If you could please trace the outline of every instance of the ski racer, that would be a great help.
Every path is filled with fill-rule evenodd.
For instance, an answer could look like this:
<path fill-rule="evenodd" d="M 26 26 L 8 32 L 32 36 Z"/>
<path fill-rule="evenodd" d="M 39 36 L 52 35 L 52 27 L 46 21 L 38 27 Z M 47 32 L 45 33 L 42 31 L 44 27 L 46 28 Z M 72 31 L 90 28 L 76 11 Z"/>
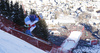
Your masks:
<path fill-rule="evenodd" d="M 34 14 L 30 14 L 32 15 L 27 16 L 24 21 L 25 21 L 25 23 L 28 27 L 28 29 L 24 32 L 27 34 L 31 35 L 32 37 L 32 33 L 31 33 L 36 27 L 35 22 L 36 24 L 39 20 L 39 18 Z"/>

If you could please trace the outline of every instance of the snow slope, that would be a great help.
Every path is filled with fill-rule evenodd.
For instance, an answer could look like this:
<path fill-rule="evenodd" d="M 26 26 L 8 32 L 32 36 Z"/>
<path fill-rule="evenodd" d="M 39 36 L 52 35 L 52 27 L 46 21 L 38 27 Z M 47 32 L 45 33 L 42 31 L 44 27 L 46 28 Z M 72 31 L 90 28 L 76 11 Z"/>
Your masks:
<path fill-rule="evenodd" d="M 10 34 L 1 30 L 0 31 L 0 53 L 46 53 L 46 52 L 28 43 Z"/>
<path fill-rule="evenodd" d="M 99 45 L 94 45 L 91 47 L 78 47 L 78 49 L 76 49 L 72 52 L 75 53 L 100 53 L 100 45 L 98 44 Z"/>

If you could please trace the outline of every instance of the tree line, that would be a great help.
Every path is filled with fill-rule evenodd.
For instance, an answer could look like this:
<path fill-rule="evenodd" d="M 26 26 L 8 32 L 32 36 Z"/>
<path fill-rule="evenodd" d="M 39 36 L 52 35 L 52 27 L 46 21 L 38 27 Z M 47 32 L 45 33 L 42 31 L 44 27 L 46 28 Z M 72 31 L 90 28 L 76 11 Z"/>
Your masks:
<path fill-rule="evenodd" d="M 10 3 L 9 0 L 0 0 L 0 14 L 4 17 L 5 17 L 10 20 L 19 25 L 23 26 L 24 24 L 24 19 L 27 15 L 27 10 L 25 15 L 24 12 L 24 11 L 21 4 L 20 6 L 18 2 L 17 1 L 14 5 L 12 0 Z"/>

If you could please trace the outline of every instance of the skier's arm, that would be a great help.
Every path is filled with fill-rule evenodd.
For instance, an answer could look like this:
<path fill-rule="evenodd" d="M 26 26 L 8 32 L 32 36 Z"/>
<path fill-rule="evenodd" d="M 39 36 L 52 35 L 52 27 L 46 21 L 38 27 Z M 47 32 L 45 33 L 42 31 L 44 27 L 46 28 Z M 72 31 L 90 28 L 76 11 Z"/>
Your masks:
<path fill-rule="evenodd" d="M 29 17 L 27 16 L 24 21 L 26 25 L 27 24 L 30 24 L 31 22 Z"/>
<path fill-rule="evenodd" d="M 38 22 L 39 20 L 37 17 L 34 22 L 33 20 L 33 22 L 29 25 L 32 25 Z"/>

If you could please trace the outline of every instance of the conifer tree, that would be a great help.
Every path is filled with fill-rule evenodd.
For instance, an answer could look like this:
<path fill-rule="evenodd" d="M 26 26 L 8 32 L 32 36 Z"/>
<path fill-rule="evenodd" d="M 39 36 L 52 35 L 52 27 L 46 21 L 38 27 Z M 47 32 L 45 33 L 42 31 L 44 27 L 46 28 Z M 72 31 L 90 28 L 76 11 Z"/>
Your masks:
<path fill-rule="evenodd" d="M 25 17 L 28 16 L 28 13 L 26 9 Z"/>
<path fill-rule="evenodd" d="M 2 5 L 1 0 L 0 1 L 0 15 L 2 12 L 2 7 L 1 9 Z"/>
<path fill-rule="evenodd" d="M 30 14 L 32 14 L 32 10 L 31 8 Z M 34 14 L 34 13 L 33 12 L 33 14 Z"/>
<path fill-rule="evenodd" d="M 10 4 L 10 9 L 9 16 L 12 16 L 13 14 L 14 9 L 12 8 L 14 8 L 13 5 L 13 1 L 11 1 Z"/>
<path fill-rule="evenodd" d="M 44 19 L 41 19 L 43 20 L 39 20 L 36 24 L 36 28 L 31 32 L 34 34 L 38 36 L 39 37 L 40 37 L 45 40 L 48 41 L 48 37 L 49 35 L 46 23 Z"/>
<path fill-rule="evenodd" d="M 3 15 L 3 11 L 5 7 L 4 4 L 4 0 L 1 0 L 1 10 Z"/>
<path fill-rule="evenodd" d="M 15 15 L 18 15 L 19 7 L 19 3 L 17 1 L 14 5 L 14 9 L 13 10 L 15 13 Z"/>
<path fill-rule="evenodd" d="M 21 26 L 25 25 L 24 24 L 24 19 L 25 17 L 24 12 L 21 4 L 19 9 L 18 6 L 19 8 L 18 3 L 16 3 L 14 7 L 15 7 L 14 11 L 15 9 L 14 19 L 13 19 L 15 23 Z M 18 9 L 16 9 L 17 6 Z"/>
<path fill-rule="evenodd" d="M 1 0 L 1 8 L 4 9 L 4 0 Z"/>
<path fill-rule="evenodd" d="M 10 11 L 9 0 L 6 0 L 7 9 L 8 15 Z"/>
<path fill-rule="evenodd" d="M 14 12 L 12 11 L 14 11 L 13 2 L 12 0 L 9 5 L 10 5 L 10 7 L 9 18 L 8 19 L 12 21 L 13 21 L 14 16 Z"/>
<path fill-rule="evenodd" d="M 13 2 L 11 0 L 10 5 L 10 12 L 14 11 L 13 10 Z"/>
<path fill-rule="evenodd" d="M 6 0 L 4 2 L 4 11 L 3 12 L 5 13 L 2 13 L 6 16 L 8 16 L 10 10 L 9 7 L 9 2 L 10 1 Z"/>
<path fill-rule="evenodd" d="M 21 4 L 19 9 L 18 13 L 19 11 L 18 17 L 20 21 L 20 24 L 19 25 L 23 26 L 24 24 L 24 17 L 25 19 L 24 11 L 22 7 L 22 6 Z"/>
<path fill-rule="evenodd" d="M 13 12 L 14 16 L 13 21 L 14 22 L 17 24 L 19 24 L 18 21 L 19 23 L 18 11 L 19 11 L 19 7 L 18 2 L 16 2 L 13 7 Z"/>

